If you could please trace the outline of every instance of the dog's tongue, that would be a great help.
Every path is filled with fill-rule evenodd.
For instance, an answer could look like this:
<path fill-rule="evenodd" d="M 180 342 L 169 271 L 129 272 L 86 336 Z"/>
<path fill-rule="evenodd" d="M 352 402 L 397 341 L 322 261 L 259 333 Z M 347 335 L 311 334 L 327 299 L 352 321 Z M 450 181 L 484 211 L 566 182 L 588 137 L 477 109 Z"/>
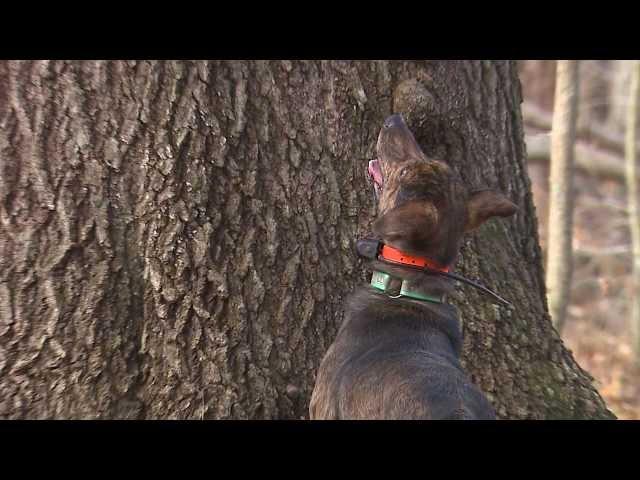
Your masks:
<path fill-rule="evenodd" d="M 368 168 L 368 174 L 378 186 L 382 187 L 383 183 L 382 174 L 379 161 L 378 159 L 374 159 L 369 161 Z"/>

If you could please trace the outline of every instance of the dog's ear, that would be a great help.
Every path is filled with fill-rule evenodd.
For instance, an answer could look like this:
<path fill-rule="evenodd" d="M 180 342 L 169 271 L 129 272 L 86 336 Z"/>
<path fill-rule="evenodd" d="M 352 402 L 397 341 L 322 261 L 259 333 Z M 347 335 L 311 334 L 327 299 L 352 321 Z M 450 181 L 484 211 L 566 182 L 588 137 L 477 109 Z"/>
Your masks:
<path fill-rule="evenodd" d="M 477 228 L 490 218 L 495 216 L 506 217 L 513 215 L 517 210 L 517 206 L 501 194 L 490 190 L 480 190 L 471 193 L 467 205 L 467 220 L 465 226 L 465 232 L 473 230 Z"/>
<path fill-rule="evenodd" d="M 438 221 L 438 212 L 431 202 L 417 201 L 407 202 L 390 210 L 374 222 L 373 227 L 373 232 L 385 241 L 385 243 L 391 243 L 395 247 L 408 252 L 414 251 L 420 248 L 433 232 L 433 229 Z"/>

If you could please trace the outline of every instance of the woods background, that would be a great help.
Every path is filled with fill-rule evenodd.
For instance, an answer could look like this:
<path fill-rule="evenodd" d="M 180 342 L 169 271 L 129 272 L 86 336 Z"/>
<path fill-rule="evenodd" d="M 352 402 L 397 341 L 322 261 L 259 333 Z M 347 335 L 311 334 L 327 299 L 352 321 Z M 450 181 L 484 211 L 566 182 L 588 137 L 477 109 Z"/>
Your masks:
<path fill-rule="evenodd" d="M 595 60 L 581 60 L 578 100 L 577 136 L 575 145 L 573 246 L 574 268 L 567 319 L 562 334 L 564 342 L 573 352 L 579 363 L 595 377 L 596 383 L 608 406 L 622 419 L 640 419 L 640 369 L 635 361 L 631 341 L 632 280 L 631 276 L 632 256 L 625 183 L 624 142 L 633 61 Z M 550 131 L 554 99 L 555 61 L 527 61 L 518 62 L 524 101 L 522 106 L 528 156 L 528 171 L 531 178 L 538 219 L 541 245 L 546 256 L 548 221 L 549 163 Z"/>

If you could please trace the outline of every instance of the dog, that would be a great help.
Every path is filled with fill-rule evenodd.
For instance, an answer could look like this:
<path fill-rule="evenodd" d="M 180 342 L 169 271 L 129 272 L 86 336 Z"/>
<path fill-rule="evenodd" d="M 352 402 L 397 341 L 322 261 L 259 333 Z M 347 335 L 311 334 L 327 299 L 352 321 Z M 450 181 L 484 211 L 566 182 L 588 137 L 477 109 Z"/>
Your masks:
<path fill-rule="evenodd" d="M 495 419 L 495 411 L 485 395 L 471 382 L 460 363 L 462 341 L 459 317 L 456 308 L 443 301 L 453 285 L 450 279 L 435 272 L 448 272 L 456 260 L 464 234 L 475 229 L 492 217 L 506 217 L 516 213 L 516 206 L 502 194 L 488 189 L 469 191 L 445 162 L 427 158 L 399 113 L 386 118 L 380 131 L 376 147 L 377 158 L 369 162 L 368 172 L 378 204 L 378 216 L 373 225 L 375 252 L 369 264 L 373 272 L 371 285 L 358 288 L 348 299 L 344 320 L 334 341 L 324 356 L 318 371 L 309 409 L 310 419 Z M 373 244 L 365 242 L 358 247 L 362 255 Z"/>

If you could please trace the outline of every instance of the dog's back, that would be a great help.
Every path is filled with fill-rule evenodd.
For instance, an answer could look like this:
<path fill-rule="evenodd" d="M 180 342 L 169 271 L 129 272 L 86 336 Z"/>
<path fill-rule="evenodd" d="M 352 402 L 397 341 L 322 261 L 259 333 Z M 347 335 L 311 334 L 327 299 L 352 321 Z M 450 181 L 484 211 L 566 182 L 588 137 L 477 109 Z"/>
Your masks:
<path fill-rule="evenodd" d="M 351 297 L 345 320 L 335 341 L 327 353 L 319 369 L 310 409 L 311 419 L 491 419 L 495 417 L 492 407 L 482 394 L 468 379 L 459 363 L 460 341 L 460 330 L 455 308 L 447 304 L 401 305 L 388 298 L 383 298 L 367 289 L 360 289 Z"/>

